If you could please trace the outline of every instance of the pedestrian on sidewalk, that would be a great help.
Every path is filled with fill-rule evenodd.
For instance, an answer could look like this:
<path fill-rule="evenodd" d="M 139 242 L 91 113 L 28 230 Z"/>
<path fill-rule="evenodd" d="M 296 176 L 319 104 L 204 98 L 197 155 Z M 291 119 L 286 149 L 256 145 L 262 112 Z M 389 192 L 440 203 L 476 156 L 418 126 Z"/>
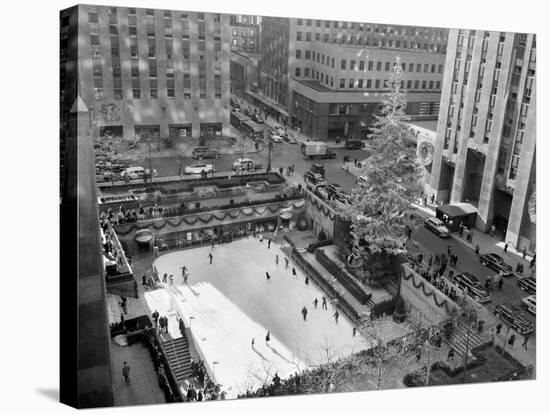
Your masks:
<path fill-rule="evenodd" d="M 508 345 L 512 347 L 514 346 L 515 341 L 516 337 L 515 334 L 512 334 L 509 339 L 508 341 Z"/>
<path fill-rule="evenodd" d="M 163 276 L 163 283 L 167 283 L 168 274 L 166 272 Z"/>
<path fill-rule="evenodd" d="M 212 253 L 209 253 L 207 257 L 208 257 L 209 261 L 209 264 L 212 264 L 213 257 Z"/>
<path fill-rule="evenodd" d="M 314 308 L 315 309 L 317 309 L 318 304 L 318 300 L 316 297 L 313 302 Z"/>
<path fill-rule="evenodd" d="M 267 281 L 269 281 L 271 277 L 267 271 L 265 272 Z"/>
<path fill-rule="evenodd" d="M 309 284 L 309 278 L 306 274 L 305 283 L 305 285 L 308 286 Z"/>
<path fill-rule="evenodd" d="M 500 277 L 498 281 L 498 287 L 499 291 L 502 291 L 503 290 L 503 286 L 504 282 L 502 277 Z"/>
<path fill-rule="evenodd" d="M 432 194 L 431 197 L 431 204 L 434 204 L 435 196 L 435 194 Z"/>
<path fill-rule="evenodd" d="M 477 244 L 475 248 L 475 254 L 478 255 L 479 255 L 480 248 L 481 247 Z"/>
<path fill-rule="evenodd" d="M 357 328 L 354 326 L 352 330 L 352 336 L 355 337 L 356 335 Z"/>
<path fill-rule="evenodd" d="M 277 266 L 279 263 L 279 256 L 278 254 L 275 256 L 275 260 Z"/>
<path fill-rule="evenodd" d="M 268 239 L 268 245 L 267 243 L 268 249 L 270 249 L 271 243 L 271 239 Z"/>
<path fill-rule="evenodd" d="M 328 310 L 327 305 L 326 297 L 324 296 L 322 296 L 322 309 Z"/>
<path fill-rule="evenodd" d="M 506 241 L 504 248 L 504 253 L 507 253 L 509 243 L 507 242 Z"/>
<path fill-rule="evenodd" d="M 294 278 L 297 278 L 297 275 L 295 267 L 293 267 L 292 270 L 292 274 Z"/>
<path fill-rule="evenodd" d="M 254 348 L 255 344 L 255 338 L 252 338 L 251 343 L 251 347 Z"/>
<path fill-rule="evenodd" d="M 496 334 L 499 335 L 500 335 L 500 333 L 502 329 L 502 323 L 498 323 L 500 324 L 497 324 L 496 329 Z"/>
<path fill-rule="evenodd" d="M 269 344 L 270 338 L 270 331 L 268 330 L 265 338 L 266 344 Z"/>
<path fill-rule="evenodd" d="M 308 320 L 307 319 L 307 314 L 308 312 L 306 306 L 303 306 L 302 310 L 301 311 L 303 318 L 304 321 Z"/>
<path fill-rule="evenodd" d="M 333 315 L 334 319 L 335 319 L 335 323 L 338 324 L 339 312 L 338 313 L 337 309 Z"/>
<path fill-rule="evenodd" d="M 130 384 L 130 376 L 129 378 L 130 372 L 130 366 L 126 363 L 128 362 L 124 361 L 122 370 L 122 374 L 124 378 L 125 383 L 128 385 Z"/>
<path fill-rule="evenodd" d="M 522 255 L 524 260 L 526 258 L 527 250 L 526 252 L 526 247 L 524 246 L 522 250 Z"/>

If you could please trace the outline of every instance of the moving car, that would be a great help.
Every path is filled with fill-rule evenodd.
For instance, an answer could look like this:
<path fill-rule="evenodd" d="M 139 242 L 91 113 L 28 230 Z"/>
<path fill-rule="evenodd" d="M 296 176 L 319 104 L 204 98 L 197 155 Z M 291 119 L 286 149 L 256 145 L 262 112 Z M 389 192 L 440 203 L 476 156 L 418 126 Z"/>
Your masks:
<path fill-rule="evenodd" d="M 324 142 L 311 142 L 309 141 L 301 144 L 301 149 L 302 155 L 309 157 L 309 159 L 319 159 L 336 158 L 336 152 L 331 151 L 327 148 L 327 144 Z"/>
<path fill-rule="evenodd" d="M 200 174 L 204 171 L 207 173 L 213 173 L 215 170 L 213 165 L 211 164 L 203 164 L 197 163 L 199 164 L 193 164 L 189 165 L 184 168 L 184 173 L 187 174 Z"/>
<path fill-rule="evenodd" d="M 281 136 L 272 134 L 274 135 L 272 135 L 270 136 L 270 140 L 273 142 L 277 143 L 281 143 L 283 142 L 283 138 Z"/>
<path fill-rule="evenodd" d="M 525 291 L 529 294 L 534 295 L 536 294 L 536 279 L 532 277 L 528 277 L 520 279 L 519 279 L 517 283 L 520 288 Z"/>
<path fill-rule="evenodd" d="M 489 254 L 484 254 L 480 256 L 480 261 L 483 265 L 493 269 L 497 271 L 501 276 L 509 276 L 513 274 L 511 266 L 504 262 L 504 259 L 496 253 L 487 253 Z"/>
<path fill-rule="evenodd" d="M 355 182 L 358 186 L 362 187 L 366 187 L 367 186 L 368 180 L 366 176 L 360 176 L 356 178 Z"/>
<path fill-rule="evenodd" d="M 144 179 L 149 177 L 150 173 L 149 169 L 146 169 L 142 167 L 128 167 L 121 172 L 119 176 L 123 179 L 127 179 L 131 180 L 138 179 Z M 153 169 L 153 177 L 158 176 L 158 171 L 155 169 Z"/>
<path fill-rule="evenodd" d="M 360 140 L 356 140 L 350 139 L 345 142 L 345 148 L 349 150 L 357 150 L 362 149 L 363 145 L 363 142 Z"/>
<path fill-rule="evenodd" d="M 233 169 L 237 171 L 242 171 L 240 170 L 248 171 L 262 169 L 263 167 L 262 163 L 257 163 L 250 159 L 246 158 L 240 158 L 242 159 L 237 159 L 233 164 Z"/>
<path fill-rule="evenodd" d="M 439 237 L 444 238 L 449 238 L 450 236 L 450 232 L 449 230 L 441 220 L 433 217 L 432 217 L 425 220 L 424 224 L 426 228 L 439 236 Z"/>
<path fill-rule="evenodd" d="M 461 274 L 456 275 L 452 280 L 455 285 L 461 289 L 469 296 L 479 303 L 486 303 L 491 301 L 490 293 L 486 291 L 475 276 L 466 272 Z"/>
<path fill-rule="evenodd" d="M 191 154 L 192 158 L 197 159 L 219 158 L 221 155 L 218 151 L 211 150 L 207 147 L 196 147 Z"/>
<path fill-rule="evenodd" d="M 497 317 L 505 323 L 517 331 L 521 335 L 525 335 L 531 333 L 534 329 L 534 325 L 523 316 L 520 310 L 516 307 L 510 304 L 504 304 L 496 305 L 492 310 Z"/>
<path fill-rule="evenodd" d="M 534 315 L 536 315 L 536 295 L 531 295 L 522 299 L 521 301 L 528 311 Z"/>
<path fill-rule="evenodd" d="M 314 191 L 321 187 L 326 187 L 326 182 L 324 179 L 320 174 L 312 172 L 313 171 L 308 171 L 304 176 L 305 183 L 307 189 Z M 326 193 L 326 190 L 324 190 L 324 193 Z"/>

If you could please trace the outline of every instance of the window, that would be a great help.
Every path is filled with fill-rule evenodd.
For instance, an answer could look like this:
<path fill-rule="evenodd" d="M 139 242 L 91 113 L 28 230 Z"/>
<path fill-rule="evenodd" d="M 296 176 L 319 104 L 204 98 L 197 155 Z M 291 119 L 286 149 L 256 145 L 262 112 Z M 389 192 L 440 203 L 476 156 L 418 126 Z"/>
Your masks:
<path fill-rule="evenodd" d="M 369 89 L 370 89 L 372 85 L 372 81 L 371 79 L 367 79 L 366 88 Z"/>
<path fill-rule="evenodd" d="M 428 73 L 429 65 L 430 64 L 425 64 L 424 67 L 424 73 Z"/>
<path fill-rule="evenodd" d="M 359 68 L 360 71 L 364 71 L 365 69 L 365 61 L 360 61 Z"/>
<path fill-rule="evenodd" d="M 302 26 L 303 24 L 303 19 L 297 19 L 297 24 L 298 26 Z"/>
<path fill-rule="evenodd" d="M 311 41 L 311 32 L 306 32 L 306 41 Z"/>
<path fill-rule="evenodd" d="M 140 89 L 138 88 L 134 88 L 133 87 L 132 92 L 133 99 L 140 99 L 141 95 L 140 93 Z"/>
<path fill-rule="evenodd" d="M 517 155 L 513 155 L 512 158 L 510 168 L 509 178 L 511 179 L 515 179 L 517 177 L 519 162 L 519 156 Z"/>
<path fill-rule="evenodd" d="M 305 60 L 310 60 L 311 56 L 311 54 L 310 50 L 306 50 L 305 53 Z"/>
<path fill-rule="evenodd" d="M 415 80 L 414 89 L 419 89 L 419 80 Z"/>
<path fill-rule="evenodd" d="M 412 72 L 414 71 L 414 63 L 410 63 L 409 66 L 409 70 L 407 71 Z"/>
<path fill-rule="evenodd" d="M 301 75 L 300 76 L 301 72 L 301 70 L 298 66 L 296 69 L 295 67 L 295 75 L 296 77 L 300 77 Z"/>
<path fill-rule="evenodd" d="M 419 73 L 421 72 L 421 64 L 417 64 L 417 67 L 416 72 Z"/>
<path fill-rule="evenodd" d="M 311 76 L 310 75 L 310 70 L 309 68 L 305 68 L 304 72 L 304 76 L 307 77 Z"/>
<path fill-rule="evenodd" d="M 296 33 L 296 39 L 297 41 L 301 41 L 302 39 L 302 32 L 298 31 Z"/>
<path fill-rule="evenodd" d="M 356 62 L 355 60 L 351 60 L 350 63 L 350 70 L 357 70 L 356 66 Z"/>
<path fill-rule="evenodd" d="M 379 89 L 380 87 L 380 81 L 378 78 L 375 82 L 375 89 Z"/>
<path fill-rule="evenodd" d="M 167 97 L 170 98 L 174 98 L 175 96 L 175 92 L 174 88 L 167 88 Z"/>
<path fill-rule="evenodd" d="M 441 87 L 441 83 L 442 82 L 438 81 L 436 83 L 436 90 L 439 90 Z"/>
<path fill-rule="evenodd" d="M 359 79 L 358 82 L 358 88 L 361 89 L 363 88 L 363 79 Z"/>
<path fill-rule="evenodd" d="M 385 62 L 385 71 L 389 71 L 390 69 L 390 62 Z"/>
<path fill-rule="evenodd" d="M 315 39 L 316 41 L 320 41 L 320 36 L 322 35 L 318 32 L 316 33 L 315 34 Z"/>
<path fill-rule="evenodd" d="M 309 26 L 313 25 L 312 24 L 312 20 L 311 19 L 307 19 L 306 21 L 306 25 Z"/>
<path fill-rule="evenodd" d="M 436 66 L 437 65 L 433 64 L 431 66 L 431 73 L 435 73 L 435 70 Z"/>
<path fill-rule="evenodd" d="M 341 88 L 345 88 L 345 79 L 340 79 L 339 83 L 339 87 Z"/>
<path fill-rule="evenodd" d="M 376 71 L 381 71 L 382 67 L 382 62 L 377 62 L 376 65 Z"/>
<path fill-rule="evenodd" d="M 349 79 L 348 82 L 348 88 L 352 89 L 354 87 L 354 83 L 355 83 L 354 79 Z"/>
<path fill-rule="evenodd" d="M 373 69 L 373 61 L 368 61 L 368 71 L 372 71 Z"/>
<path fill-rule="evenodd" d="M 346 60 L 341 60 L 341 69 L 344 70 L 346 69 Z"/>
<path fill-rule="evenodd" d="M 114 91 L 114 99 L 117 100 L 122 100 L 122 89 L 120 88 L 115 88 Z"/>
<path fill-rule="evenodd" d="M 422 82 L 422 89 L 426 89 L 426 83 L 427 83 L 424 79 Z"/>
<path fill-rule="evenodd" d="M 429 81 L 429 85 L 428 89 L 433 89 L 433 81 Z"/>
<path fill-rule="evenodd" d="M 205 18 L 205 14 L 203 13 L 198 13 L 197 15 L 197 19 L 200 20 L 204 20 Z"/>
<path fill-rule="evenodd" d="M 296 50 L 296 59 L 301 59 L 301 50 Z"/>
<path fill-rule="evenodd" d="M 407 83 L 407 89 L 411 89 L 412 85 L 412 81 L 410 80 L 408 80 Z"/>

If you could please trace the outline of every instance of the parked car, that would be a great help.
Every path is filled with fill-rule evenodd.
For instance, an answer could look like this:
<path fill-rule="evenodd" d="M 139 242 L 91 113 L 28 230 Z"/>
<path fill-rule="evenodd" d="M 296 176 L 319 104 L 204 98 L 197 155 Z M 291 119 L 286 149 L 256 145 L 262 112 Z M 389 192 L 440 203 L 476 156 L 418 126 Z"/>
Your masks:
<path fill-rule="evenodd" d="M 491 297 L 489 292 L 483 287 L 477 278 L 473 275 L 469 273 L 465 272 L 457 275 L 453 278 L 452 282 L 458 287 L 463 290 L 465 294 L 469 296 L 479 303 L 486 303 L 491 301 Z"/>
<path fill-rule="evenodd" d="M 96 171 L 96 182 L 114 181 L 116 178 L 116 174 L 113 172 L 109 170 L 105 170 L 101 171 Z"/>
<path fill-rule="evenodd" d="M 264 119 L 257 113 L 254 113 L 252 117 L 251 117 L 254 122 L 259 123 L 264 123 Z"/>
<path fill-rule="evenodd" d="M 273 142 L 277 143 L 281 143 L 283 142 L 283 138 L 281 136 L 272 134 L 274 135 L 272 135 L 270 136 L 270 140 Z"/>
<path fill-rule="evenodd" d="M 345 148 L 349 150 L 357 150 L 362 149 L 363 145 L 363 142 L 360 140 L 356 140 L 350 139 L 345 142 Z"/>
<path fill-rule="evenodd" d="M 532 277 L 527 277 L 525 278 L 519 279 L 517 283 L 520 288 L 528 293 L 532 295 L 536 294 L 536 279 Z"/>
<path fill-rule="evenodd" d="M 345 192 L 344 191 L 341 185 L 337 183 L 332 183 L 327 186 L 327 190 L 330 196 L 335 197 L 336 197 L 337 194 L 341 193 Z"/>
<path fill-rule="evenodd" d="M 510 304 L 505 303 L 505 304 L 496 305 L 493 309 L 494 314 L 501 320 L 508 325 L 517 331 L 521 335 L 525 335 L 530 333 L 534 331 L 534 325 L 522 315 L 521 311 L 516 307 Z"/>
<path fill-rule="evenodd" d="M 441 220 L 433 217 L 429 218 L 424 221 L 424 226 L 429 230 L 438 235 L 439 237 L 444 238 L 449 238 L 450 236 L 450 232 L 449 230 Z"/>
<path fill-rule="evenodd" d="M 506 263 L 502 257 L 495 253 L 487 253 L 489 254 L 484 254 L 480 256 L 480 262 L 485 266 L 491 268 L 496 271 L 502 276 L 509 276 L 513 274 L 512 267 Z"/>
<path fill-rule="evenodd" d="M 534 315 L 536 315 L 536 295 L 531 295 L 526 297 L 521 300 L 522 304 L 526 307 L 527 311 L 528 311 Z"/>
<path fill-rule="evenodd" d="M 196 147 L 191 154 L 192 158 L 197 159 L 210 159 L 214 158 L 216 159 L 221 157 L 221 154 L 217 151 L 211 150 L 207 147 Z"/>
<path fill-rule="evenodd" d="M 320 176 L 325 177 L 325 167 L 321 164 L 317 163 L 313 163 L 310 168 L 310 170 L 312 173 L 316 173 L 322 175 Z"/>
<path fill-rule="evenodd" d="M 212 164 L 206 164 L 196 163 L 198 164 L 193 164 L 189 165 L 184 168 L 184 173 L 187 174 L 200 174 L 204 171 L 207 173 L 212 173 L 216 170 Z"/>
<path fill-rule="evenodd" d="M 322 176 L 319 174 L 311 172 L 313 171 L 308 171 L 305 175 L 304 177 L 307 190 L 308 189 L 314 191 L 321 187 L 326 187 L 326 182 Z"/>

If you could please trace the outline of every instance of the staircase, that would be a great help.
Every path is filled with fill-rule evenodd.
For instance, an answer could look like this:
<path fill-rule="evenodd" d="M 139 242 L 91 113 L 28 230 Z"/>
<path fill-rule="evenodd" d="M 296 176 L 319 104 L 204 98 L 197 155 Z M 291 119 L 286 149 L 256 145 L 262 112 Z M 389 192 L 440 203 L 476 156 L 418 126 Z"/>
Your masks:
<path fill-rule="evenodd" d="M 467 328 L 465 325 L 459 324 L 454 330 L 453 334 L 450 339 L 445 341 L 448 345 L 455 349 L 456 354 L 461 357 L 463 357 L 466 350 L 467 339 L 468 335 L 467 332 Z M 468 352 L 469 356 L 472 356 L 472 351 L 488 343 L 477 334 L 476 327 L 475 327 L 470 330 L 469 344 L 468 347 Z"/>
<path fill-rule="evenodd" d="M 184 380 L 192 376 L 191 365 L 191 355 L 189 349 L 189 345 L 185 335 L 179 338 L 161 342 L 161 345 L 167 358 L 170 368 L 178 384 Z"/>

